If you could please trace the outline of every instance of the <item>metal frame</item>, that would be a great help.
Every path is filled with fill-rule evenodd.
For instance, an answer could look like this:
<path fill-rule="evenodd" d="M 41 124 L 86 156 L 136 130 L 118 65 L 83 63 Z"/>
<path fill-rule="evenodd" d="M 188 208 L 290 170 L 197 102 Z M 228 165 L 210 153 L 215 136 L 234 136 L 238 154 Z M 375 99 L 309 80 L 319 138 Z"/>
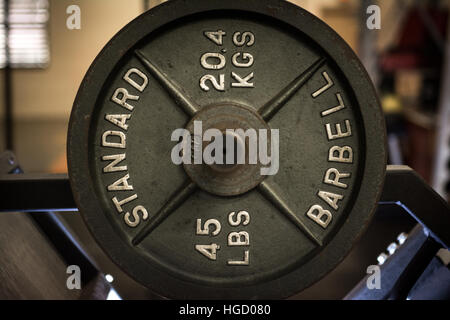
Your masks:
<path fill-rule="evenodd" d="M 386 180 L 378 210 L 388 209 L 389 206 L 398 206 L 415 219 L 418 223 L 417 227 L 412 231 L 404 245 L 380 267 L 384 286 L 379 290 L 370 290 L 367 286 L 367 281 L 370 275 L 366 276 L 344 299 L 349 300 L 383 300 L 406 299 L 410 291 L 441 247 L 450 249 L 450 205 L 415 172 L 407 166 L 388 166 Z"/>
<path fill-rule="evenodd" d="M 80 298 L 85 299 L 104 299 L 109 291 L 110 286 L 95 263 L 88 256 L 54 212 L 55 211 L 77 211 L 73 199 L 67 175 L 46 175 L 24 174 L 19 165 L 14 155 L 10 150 L 0 154 L 0 192 L 3 192 L 0 212 L 19 212 L 28 213 L 28 217 L 33 221 L 46 237 L 63 260 L 69 265 L 78 265 L 82 271 L 81 280 L 83 289 Z"/>
<path fill-rule="evenodd" d="M 378 290 L 369 289 L 367 285 L 370 275 L 361 280 L 349 294 L 343 299 L 348 300 L 403 300 L 407 299 L 409 293 L 436 254 L 440 247 L 440 245 L 425 233 L 423 227 L 417 225 L 410 234 L 406 242 L 384 264 L 380 266 L 382 285 Z"/>
<path fill-rule="evenodd" d="M 351 300 L 359 300 L 406 299 L 410 291 L 433 258 L 441 247 L 450 248 L 450 209 L 449 204 L 432 189 L 420 176 L 407 166 L 388 166 L 385 184 L 378 209 L 383 210 L 393 206 L 400 207 L 417 221 L 419 225 L 411 232 L 406 243 L 380 268 L 384 278 L 382 290 L 368 290 L 366 283 L 369 276 L 363 279 L 344 299 Z M 70 188 L 69 181 L 67 175 L 31 175 L 27 174 L 13 175 L 0 175 L 0 192 L 5 200 L 0 206 L 0 212 L 46 212 L 51 210 L 58 211 L 77 211 Z M 50 240 L 57 245 L 58 251 L 62 253 L 65 260 L 77 261 L 83 264 L 83 270 L 93 270 L 89 279 L 96 275 L 97 270 L 72 239 L 67 237 L 67 233 L 53 215 L 35 214 L 38 223 L 50 236 Z M 4 158 L 11 158 L 12 154 L 8 153 Z"/>
<path fill-rule="evenodd" d="M 380 202 L 380 205 L 385 206 L 395 205 L 400 206 L 417 221 L 432 238 L 448 249 L 450 245 L 450 209 L 449 204 L 413 170 L 406 166 L 388 166 L 385 184 Z"/>

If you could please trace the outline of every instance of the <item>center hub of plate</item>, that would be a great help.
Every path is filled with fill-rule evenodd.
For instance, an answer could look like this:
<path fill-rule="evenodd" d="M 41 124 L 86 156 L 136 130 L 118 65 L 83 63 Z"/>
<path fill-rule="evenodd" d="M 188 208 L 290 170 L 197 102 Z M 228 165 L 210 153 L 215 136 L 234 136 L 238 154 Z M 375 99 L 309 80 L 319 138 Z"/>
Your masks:
<path fill-rule="evenodd" d="M 258 156 L 260 137 L 268 141 L 262 141 L 270 153 L 270 128 L 258 113 L 252 108 L 234 103 L 224 103 L 204 107 L 191 120 L 185 128 L 191 133 L 192 146 L 191 150 L 192 156 L 191 164 L 184 164 L 184 169 L 191 179 L 201 188 L 210 193 L 221 196 L 234 196 L 242 194 L 252 189 L 264 180 L 265 176 L 260 173 L 262 165 Z M 219 150 L 215 149 L 212 153 L 214 157 L 216 152 L 220 152 L 224 163 L 206 163 L 204 155 L 212 146 L 214 139 L 208 136 L 207 130 L 214 129 L 221 134 L 223 149 Z M 195 162 L 194 157 L 195 153 L 202 156 L 202 163 Z M 260 134 L 264 129 L 266 133 L 264 137 Z"/>

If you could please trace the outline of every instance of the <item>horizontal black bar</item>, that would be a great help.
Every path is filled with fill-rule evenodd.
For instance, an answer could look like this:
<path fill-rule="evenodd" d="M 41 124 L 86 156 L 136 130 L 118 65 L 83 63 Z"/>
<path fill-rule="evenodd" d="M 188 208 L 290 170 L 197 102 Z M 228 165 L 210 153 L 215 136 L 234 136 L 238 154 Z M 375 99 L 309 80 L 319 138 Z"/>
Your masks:
<path fill-rule="evenodd" d="M 0 212 L 38 212 L 61 211 L 78 211 L 74 200 L 67 174 L 25 174 L 12 174 L 0 175 Z"/>
<path fill-rule="evenodd" d="M 420 176 L 407 166 L 388 166 L 385 183 L 380 204 L 391 205 L 399 205 L 420 223 L 435 239 L 448 248 L 450 244 L 450 205 L 432 189 Z M 9 175 L 0 175 L 0 212 L 37 212 L 60 211 L 77 211 L 71 190 L 67 174 L 21 174 Z"/>

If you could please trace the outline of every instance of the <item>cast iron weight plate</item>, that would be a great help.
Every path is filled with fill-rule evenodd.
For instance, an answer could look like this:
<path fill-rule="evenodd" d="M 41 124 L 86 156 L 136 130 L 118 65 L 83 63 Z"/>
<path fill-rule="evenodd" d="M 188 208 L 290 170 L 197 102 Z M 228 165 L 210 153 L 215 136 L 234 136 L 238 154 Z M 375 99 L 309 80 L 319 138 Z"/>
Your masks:
<path fill-rule="evenodd" d="M 121 30 L 105 47 L 91 66 L 81 85 L 71 114 L 68 138 L 69 175 L 75 198 L 86 223 L 99 244 L 118 265 L 138 281 L 162 296 L 172 298 L 228 298 L 239 299 L 286 298 L 308 287 L 331 270 L 344 258 L 369 222 L 381 191 L 386 165 L 384 120 L 372 85 L 364 69 L 352 51 L 337 34 L 317 18 L 288 2 L 275 0 L 224 1 L 220 0 L 173 0 L 146 12 Z M 171 141 L 171 133 L 178 128 L 191 128 L 194 119 L 203 120 L 206 126 L 217 127 L 239 124 L 246 127 L 279 129 L 279 171 L 274 176 L 262 176 L 251 166 L 238 166 L 225 173 L 205 165 L 174 165 L 171 159 L 171 151 L 177 142 Z"/>

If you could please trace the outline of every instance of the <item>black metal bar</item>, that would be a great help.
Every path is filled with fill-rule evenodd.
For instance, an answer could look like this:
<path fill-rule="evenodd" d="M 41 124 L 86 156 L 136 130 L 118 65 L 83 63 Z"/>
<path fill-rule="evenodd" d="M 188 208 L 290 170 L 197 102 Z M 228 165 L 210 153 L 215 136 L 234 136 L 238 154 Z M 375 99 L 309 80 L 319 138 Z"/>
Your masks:
<path fill-rule="evenodd" d="M 411 168 L 404 166 L 388 166 L 385 185 L 381 199 L 380 205 L 393 205 L 400 206 L 429 231 L 433 237 L 447 247 L 450 242 L 450 208 L 447 202 L 443 199 L 416 174 Z M 0 190 L 2 197 L 0 204 L 0 212 L 35 212 L 58 211 L 77 211 L 67 175 L 37 174 L 22 174 L 20 175 L 0 175 Z"/>
<path fill-rule="evenodd" d="M 413 170 L 406 166 L 388 166 L 386 179 L 380 203 L 382 205 L 396 205 L 400 206 L 428 231 L 433 238 L 447 248 L 450 248 L 450 207 L 447 201 L 445 200 L 436 192 Z"/>
<path fill-rule="evenodd" d="M 417 225 L 410 233 L 405 243 L 397 250 L 393 256 L 389 257 L 385 263 L 380 266 L 381 278 L 380 288 L 369 289 L 367 285 L 368 278 L 372 275 L 367 276 L 343 299 L 348 300 L 375 300 L 398 299 L 406 299 L 407 295 L 436 253 L 439 246 L 431 239 L 426 235 L 422 226 Z"/>
<path fill-rule="evenodd" d="M 380 203 L 379 210 L 382 210 L 383 206 L 399 206 L 415 219 L 419 224 L 412 232 L 403 246 L 381 266 L 381 274 L 382 284 L 381 289 L 368 289 L 367 284 L 368 275 L 344 298 L 348 300 L 359 300 L 406 299 L 410 291 L 433 258 L 441 246 L 449 247 L 450 241 L 450 208 L 448 203 L 423 180 L 420 176 L 407 166 L 388 166 L 386 179 Z"/>
<path fill-rule="evenodd" d="M 9 32 L 10 28 L 9 23 L 9 8 L 10 2 L 9 0 L 5 0 L 4 16 L 5 22 L 5 56 L 4 79 L 4 97 L 5 117 L 4 121 L 5 127 L 5 137 L 6 149 L 12 150 L 14 149 L 13 140 L 13 111 L 12 88 L 12 74 L 10 57 L 9 42 Z"/>
<path fill-rule="evenodd" d="M 1 197 L 0 206 L 0 212 L 38 212 L 61 211 L 77 211 L 70 186 L 69 180 L 67 174 L 27 174 L 23 174 L 13 175 L 9 174 L 5 175 L 0 175 L 0 193 Z"/>
<path fill-rule="evenodd" d="M 410 262 L 405 268 L 398 279 L 389 296 L 389 300 L 406 300 L 409 293 L 432 260 L 436 255 L 441 246 L 432 238 L 428 236 L 419 249 L 413 257 Z"/>
<path fill-rule="evenodd" d="M 85 253 L 83 249 L 79 246 L 77 241 L 73 238 L 71 234 L 54 213 L 48 212 L 44 214 L 30 213 L 30 217 L 40 228 L 59 254 L 68 265 L 76 265 L 80 267 L 81 273 L 81 280 L 83 284 L 86 284 L 98 276 L 99 272 L 98 268 L 95 265 L 88 257 Z"/>
<path fill-rule="evenodd" d="M 64 261 L 69 265 L 77 265 L 81 271 L 81 279 L 83 286 L 83 292 L 90 297 L 94 297 L 96 293 L 85 292 L 85 287 L 90 288 L 93 284 L 97 284 L 104 289 L 108 289 L 109 285 L 106 281 L 96 265 L 79 245 L 72 235 L 56 214 L 50 211 L 43 213 L 31 213 L 39 209 L 44 212 L 43 208 L 58 207 L 67 209 L 75 207 L 67 175 L 49 175 L 24 174 L 21 169 L 14 155 L 11 151 L 7 151 L 0 154 L 0 175 L 0 193 L 1 197 L 0 206 L 0 211 L 21 211 L 20 208 L 29 208 L 26 211 L 30 212 L 28 216 L 38 227 L 47 238 Z M 5 210 L 5 208 L 14 209 L 15 210 Z"/>

